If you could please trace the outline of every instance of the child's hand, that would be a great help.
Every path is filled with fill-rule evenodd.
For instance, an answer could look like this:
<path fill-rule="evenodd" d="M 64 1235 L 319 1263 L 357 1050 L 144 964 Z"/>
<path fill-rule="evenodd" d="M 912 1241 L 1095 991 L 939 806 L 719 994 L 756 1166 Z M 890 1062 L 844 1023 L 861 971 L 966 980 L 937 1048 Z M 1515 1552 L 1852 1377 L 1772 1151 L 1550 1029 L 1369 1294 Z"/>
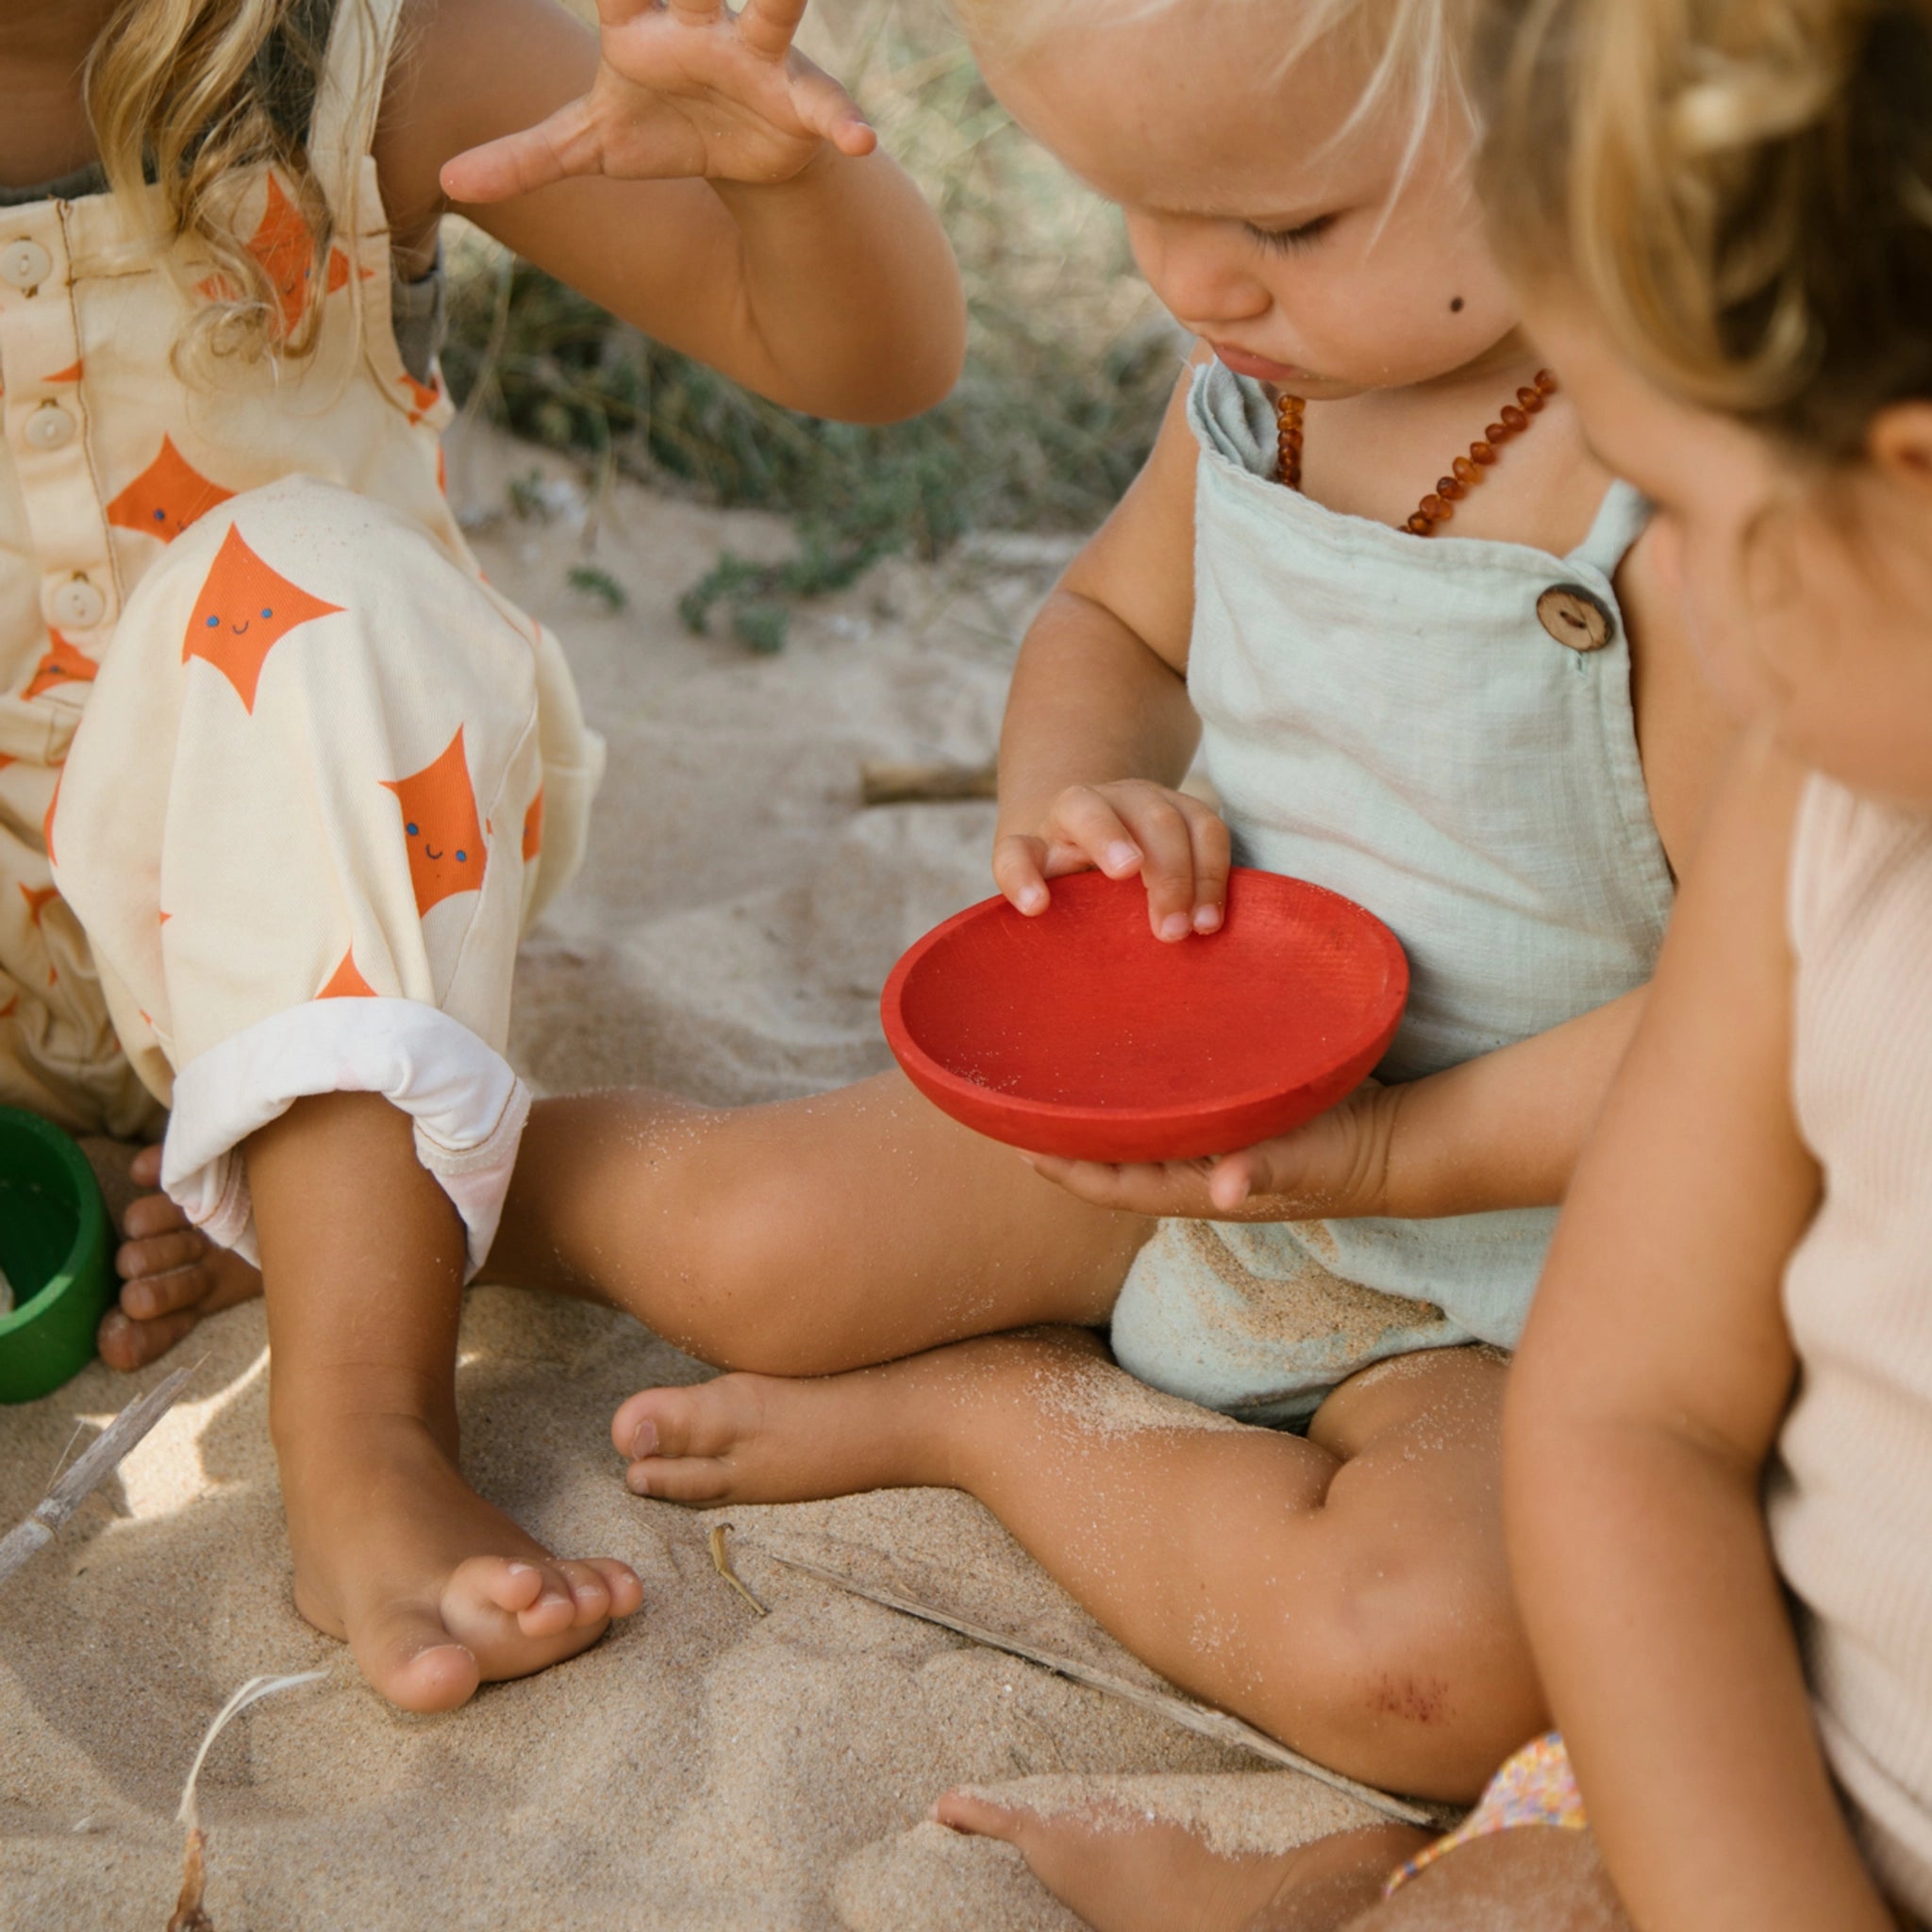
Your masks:
<path fill-rule="evenodd" d="M 697 178 L 763 184 L 785 182 L 801 173 L 826 142 L 854 158 L 873 152 L 877 138 L 843 88 L 791 47 L 807 0 L 751 0 L 735 15 L 719 0 L 600 0 L 601 60 L 590 92 L 537 125 L 458 155 L 441 169 L 441 186 L 454 201 L 476 205 L 504 201 L 572 176 L 601 174 L 621 178 Z"/>
<path fill-rule="evenodd" d="M 1388 1194 L 1395 1125 L 1405 1090 L 1370 1081 L 1338 1106 L 1292 1133 L 1231 1155 L 1184 1162 L 1115 1166 L 1030 1154 L 1024 1157 L 1035 1171 L 1091 1205 L 1151 1217 L 1244 1222 L 1291 1221 L 1387 1215 L 1399 1210 Z"/>
<path fill-rule="evenodd" d="M 1118 880 L 1140 874 L 1148 889 L 1150 924 L 1157 937 L 1169 941 L 1216 931 L 1222 924 L 1230 859 L 1229 833 L 1217 814 L 1198 799 L 1149 781 L 1130 780 L 1070 788 L 1058 795 L 1035 831 L 1005 833 L 996 840 L 992 866 L 995 881 L 1011 905 L 1029 917 L 1043 911 L 1049 903 L 1048 880 L 1092 867 Z"/>

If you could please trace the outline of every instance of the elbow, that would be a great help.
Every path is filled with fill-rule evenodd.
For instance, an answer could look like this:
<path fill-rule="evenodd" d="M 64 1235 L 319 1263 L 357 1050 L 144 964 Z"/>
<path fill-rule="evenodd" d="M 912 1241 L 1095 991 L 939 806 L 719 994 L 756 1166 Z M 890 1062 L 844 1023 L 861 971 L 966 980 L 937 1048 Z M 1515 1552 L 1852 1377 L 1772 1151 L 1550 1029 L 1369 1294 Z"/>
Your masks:
<path fill-rule="evenodd" d="M 953 312 L 932 318 L 908 340 L 903 336 L 882 346 L 888 352 L 869 361 L 855 382 L 845 408 L 837 412 L 843 420 L 872 427 L 906 422 L 937 408 L 953 393 L 962 375 L 967 349 L 963 302 Z"/>

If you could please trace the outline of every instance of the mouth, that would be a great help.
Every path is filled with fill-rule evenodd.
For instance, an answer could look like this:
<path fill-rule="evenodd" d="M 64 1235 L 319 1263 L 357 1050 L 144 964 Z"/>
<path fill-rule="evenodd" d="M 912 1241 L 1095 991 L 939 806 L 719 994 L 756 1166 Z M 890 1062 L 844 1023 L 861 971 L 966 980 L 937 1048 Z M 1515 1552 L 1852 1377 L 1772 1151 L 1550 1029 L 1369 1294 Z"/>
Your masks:
<path fill-rule="evenodd" d="M 1285 386 L 1315 380 L 1308 371 L 1262 357 L 1237 344 L 1214 341 L 1210 340 L 1209 344 L 1219 360 L 1235 374 L 1278 386 Z"/>
<path fill-rule="evenodd" d="M 444 856 L 442 852 L 430 848 L 425 842 L 425 857 L 434 861 L 438 861 Z"/>
<path fill-rule="evenodd" d="M 249 628 L 252 621 L 245 621 L 239 625 L 233 625 L 229 626 L 232 632 L 237 635 L 244 634 Z"/>

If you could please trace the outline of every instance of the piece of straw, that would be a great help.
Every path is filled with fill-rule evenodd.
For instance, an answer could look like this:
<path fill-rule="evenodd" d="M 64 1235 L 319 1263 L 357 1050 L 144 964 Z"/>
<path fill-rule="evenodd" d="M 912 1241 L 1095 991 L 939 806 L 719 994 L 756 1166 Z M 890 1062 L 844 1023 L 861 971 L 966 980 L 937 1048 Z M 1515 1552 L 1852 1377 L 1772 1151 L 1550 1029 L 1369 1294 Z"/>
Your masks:
<path fill-rule="evenodd" d="M 152 1391 L 129 1404 L 58 1479 L 28 1517 L 0 1541 L 0 1584 L 51 1541 L 56 1530 L 73 1515 L 86 1496 L 121 1463 L 176 1401 L 200 1365 L 196 1363 L 175 1372 Z"/>
<path fill-rule="evenodd" d="M 818 1564 L 760 1548 L 773 1560 L 905 1615 L 943 1627 L 993 1649 L 1021 1657 L 1065 1677 L 1161 1715 L 1177 1725 L 1218 1741 L 1241 1747 L 1263 1758 L 1299 1772 L 1398 1822 L 1434 1828 L 1443 1823 L 1440 1813 L 1359 1783 L 1307 1758 L 1226 1712 L 1142 1686 L 1076 1659 L 1060 1657 L 959 1617 L 871 1587 Z"/>
<path fill-rule="evenodd" d="M 725 1538 L 732 1525 L 720 1524 L 711 1530 L 709 1540 L 711 1557 L 718 1573 L 751 1607 L 760 1619 L 769 1614 L 768 1609 L 740 1578 L 733 1568 L 725 1545 Z"/>
<path fill-rule="evenodd" d="M 226 1725 L 250 1705 L 272 1694 L 326 1677 L 327 1671 L 318 1670 L 302 1673 L 254 1676 L 242 1684 L 227 1701 L 206 1732 L 188 1774 L 176 1817 L 187 1829 L 182 1889 L 165 1932 L 215 1932 L 204 1906 L 207 1835 L 200 1823 L 197 1793 L 198 1777 L 208 1752 Z"/>

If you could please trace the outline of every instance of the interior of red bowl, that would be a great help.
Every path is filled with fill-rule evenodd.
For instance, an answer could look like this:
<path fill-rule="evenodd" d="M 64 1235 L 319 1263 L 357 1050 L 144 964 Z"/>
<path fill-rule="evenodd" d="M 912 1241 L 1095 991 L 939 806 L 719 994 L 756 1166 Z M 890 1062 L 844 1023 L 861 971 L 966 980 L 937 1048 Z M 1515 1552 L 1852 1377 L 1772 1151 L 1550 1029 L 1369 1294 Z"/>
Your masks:
<path fill-rule="evenodd" d="M 1086 873 L 1057 882 L 1048 912 L 1029 920 L 992 901 L 939 929 L 907 962 L 897 992 L 898 1022 L 910 1044 L 952 1077 L 1017 1100 L 1071 1108 L 1186 1110 L 1253 1094 L 1286 1091 L 1321 1079 L 1388 1029 L 1407 984 L 1400 948 L 1383 925 L 1350 902 L 1307 883 L 1240 870 L 1231 878 L 1226 922 L 1219 934 L 1163 944 L 1149 930 L 1144 886 Z"/>

